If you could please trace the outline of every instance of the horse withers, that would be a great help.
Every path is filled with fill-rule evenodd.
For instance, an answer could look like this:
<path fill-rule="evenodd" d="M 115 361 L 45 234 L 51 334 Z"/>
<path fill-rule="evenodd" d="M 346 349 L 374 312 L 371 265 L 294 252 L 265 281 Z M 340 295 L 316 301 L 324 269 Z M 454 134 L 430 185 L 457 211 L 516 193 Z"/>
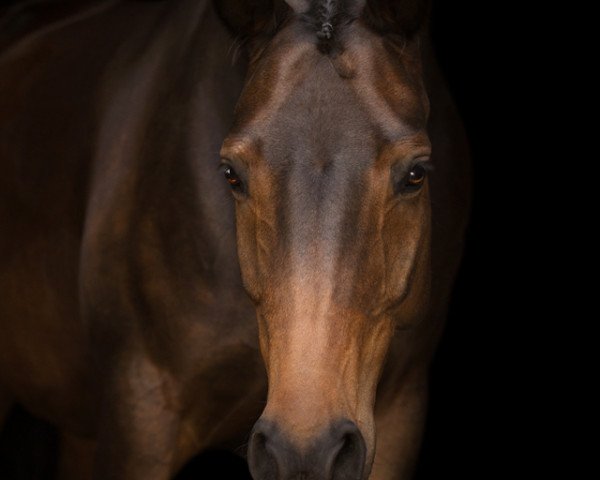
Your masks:
<path fill-rule="evenodd" d="M 195 454 L 209 447 L 238 448 L 247 441 L 249 465 L 254 479 L 408 479 L 415 464 L 425 413 L 428 367 L 443 325 L 451 285 L 459 261 L 469 195 L 466 144 L 460 123 L 434 62 L 427 34 L 427 0 L 308 1 L 173 0 L 148 2 L 107 1 L 62 5 L 38 3 L 14 7 L 2 21 L 0 62 L 2 98 L 0 213 L 2 263 L 0 267 L 0 407 L 5 411 L 15 402 L 58 426 L 61 432 L 60 478 L 168 480 Z M 232 65 L 232 45 L 236 45 L 243 59 Z"/>

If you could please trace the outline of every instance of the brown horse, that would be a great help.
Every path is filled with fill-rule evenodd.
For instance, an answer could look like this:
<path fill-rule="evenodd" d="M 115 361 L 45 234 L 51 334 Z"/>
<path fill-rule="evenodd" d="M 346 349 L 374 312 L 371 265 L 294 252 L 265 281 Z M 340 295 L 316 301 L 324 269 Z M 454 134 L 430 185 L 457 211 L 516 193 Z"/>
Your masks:
<path fill-rule="evenodd" d="M 168 480 L 196 453 L 210 446 L 236 448 L 249 438 L 248 460 L 254 479 L 408 479 L 415 463 L 425 415 L 428 367 L 443 325 L 451 285 L 459 261 L 469 195 L 466 145 L 460 122 L 434 62 L 427 32 L 428 1 L 420 0 L 252 0 L 173 0 L 169 1 L 33 2 L 11 9 L 0 22 L 0 171 L 0 416 L 15 402 L 58 426 L 61 432 L 60 479 Z M 233 37 L 243 60 L 232 66 Z"/>

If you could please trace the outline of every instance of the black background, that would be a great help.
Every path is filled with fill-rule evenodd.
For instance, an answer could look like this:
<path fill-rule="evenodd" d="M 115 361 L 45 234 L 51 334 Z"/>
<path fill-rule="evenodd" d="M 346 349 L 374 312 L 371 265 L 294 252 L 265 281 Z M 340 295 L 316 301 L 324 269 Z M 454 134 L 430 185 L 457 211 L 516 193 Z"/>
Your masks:
<path fill-rule="evenodd" d="M 429 417 L 416 479 L 421 480 L 443 478 L 484 479 L 521 477 L 528 473 L 528 463 L 533 457 L 529 442 L 531 431 L 524 417 L 534 417 L 535 404 L 528 395 L 536 381 L 536 372 L 521 362 L 521 351 L 531 327 L 515 325 L 528 317 L 522 302 L 526 300 L 529 267 L 522 264 L 528 244 L 516 225 L 528 217 L 526 202 L 514 200 L 506 191 L 522 188 L 520 168 L 515 167 L 514 139 L 526 131 L 526 122 L 533 108 L 523 93 L 528 88 L 527 63 L 536 61 L 536 54 L 520 27 L 523 12 L 515 4 L 469 0 L 433 0 L 432 33 L 438 58 L 467 129 L 474 165 L 474 199 L 465 255 L 452 303 L 447 327 L 433 366 Z M 19 480 L 49 478 L 56 452 L 55 433 L 50 427 L 33 419 L 21 411 L 16 411 L 10 419 L 0 440 L 0 478 Z M 190 465 L 180 478 L 232 478 L 244 470 L 243 461 L 213 452 Z M 219 474 L 206 476 L 208 467 L 218 468 Z"/>

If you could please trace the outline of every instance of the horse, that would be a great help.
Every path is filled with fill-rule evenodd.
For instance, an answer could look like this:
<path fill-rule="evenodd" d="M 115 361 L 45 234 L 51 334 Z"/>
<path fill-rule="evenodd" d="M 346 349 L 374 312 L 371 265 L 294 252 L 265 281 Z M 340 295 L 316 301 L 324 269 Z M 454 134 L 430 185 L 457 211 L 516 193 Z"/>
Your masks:
<path fill-rule="evenodd" d="M 459 264 L 469 207 L 469 155 L 463 127 L 435 61 L 428 31 L 428 0 L 175 0 L 139 1 L 101 0 L 84 2 L 24 2 L 6 10 L 0 23 L 0 230 L 0 418 L 16 403 L 58 427 L 60 435 L 59 479 L 168 480 L 192 457 L 210 447 L 237 449 L 246 442 L 248 463 L 253 479 L 407 480 L 415 467 L 426 413 L 428 370 L 443 327 L 452 285 Z"/>

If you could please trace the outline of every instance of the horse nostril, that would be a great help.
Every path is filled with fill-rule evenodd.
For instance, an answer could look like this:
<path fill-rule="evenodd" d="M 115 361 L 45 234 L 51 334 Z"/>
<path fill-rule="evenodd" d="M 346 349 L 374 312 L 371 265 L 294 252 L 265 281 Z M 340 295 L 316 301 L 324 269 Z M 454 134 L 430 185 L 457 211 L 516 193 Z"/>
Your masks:
<path fill-rule="evenodd" d="M 334 455 L 331 476 L 332 480 L 358 480 L 362 479 L 365 465 L 366 455 L 366 444 L 358 428 L 353 422 L 346 421 L 339 426 L 337 434 L 341 436 L 340 447 Z"/>
<path fill-rule="evenodd" d="M 278 474 L 277 462 L 273 455 L 269 450 L 267 446 L 269 439 L 269 426 L 266 422 L 258 421 L 252 432 L 248 448 L 248 464 L 253 478 L 263 480 L 277 480 Z"/>
<path fill-rule="evenodd" d="M 287 434 L 281 431 L 276 423 L 262 418 L 255 425 L 250 440 L 248 450 L 248 463 L 253 480 L 296 480 L 303 479 L 326 480 L 363 480 L 366 455 L 366 444 L 356 424 L 349 420 L 335 421 L 319 433 L 305 441 L 304 445 L 293 442 Z"/>

